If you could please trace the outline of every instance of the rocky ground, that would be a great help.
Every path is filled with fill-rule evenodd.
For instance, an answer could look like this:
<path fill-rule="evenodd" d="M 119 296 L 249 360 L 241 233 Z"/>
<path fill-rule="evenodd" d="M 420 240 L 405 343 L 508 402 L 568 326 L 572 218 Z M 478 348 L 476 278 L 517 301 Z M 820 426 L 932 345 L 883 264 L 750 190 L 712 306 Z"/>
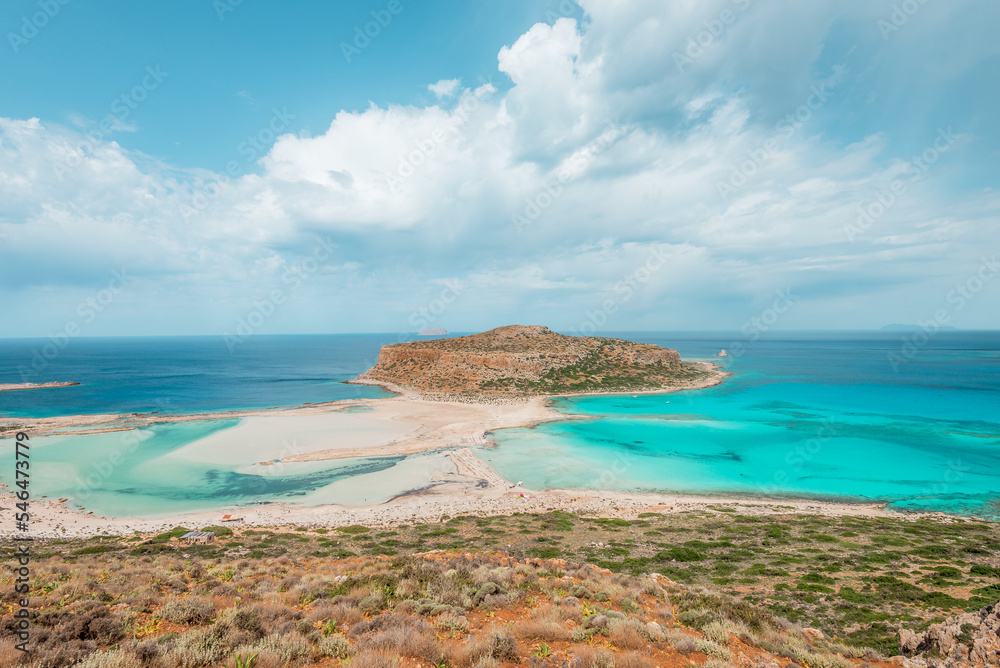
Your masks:
<path fill-rule="evenodd" d="M 242 651 L 274 652 L 277 664 L 335 665 L 350 657 L 353 665 L 472 666 L 476 665 L 597 666 L 763 666 L 822 668 L 867 664 L 919 668 L 992 665 L 997 647 L 997 602 L 1000 598 L 1000 529 L 993 523 L 952 518 L 836 516 L 782 513 L 742 515 L 734 507 L 720 506 L 675 514 L 643 513 L 637 518 L 578 515 L 556 510 L 529 515 L 443 517 L 438 522 L 273 528 L 189 526 L 162 533 L 37 541 L 31 592 L 36 626 L 64 646 L 69 638 L 80 652 L 106 652 L 83 666 L 211 666 L 177 658 L 176 653 L 222 661 Z M 365 663 L 402 650 L 377 634 L 397 625 L 416 628 L 425 649 L 396 663 Z M 517 658 L 483 663 L 482 642 L 492 642 L 494 630 L 512 635 Z M 259 616 L 251 637 L 233 630 L 235 617 L 244 607 Z M 177 536 L 198 527 L 217 535 L 209 545 L 186 546 Z M 406 573 L 431 561 L 449 564 L 434 577 L 408 582 Z M 154 654 L 164 663 L 130 663 L 120 654 Z M 13 575 L 0 578 L 5 603 L 12 604 Z M 90 631 L 80 625 L 81 614 L 106 618 Z M 475 605 L 475 596 L 489 581 L 498 586 Z M 487 565 L 509 575 L 467 574 Z M 0 666 L 13 665 L 10 653 L 0 643 Z M 454 572 L 462 574 L 446 591 L 438 586 Z M 276 633 L 293 635 L 290 646 L 269 638 Z M 356 626 L 379 618 L 388 627 Z M 201 611 L 188 622 L 187 609 Z M 544 632 L 526 622 L 544 622 Z M 13 545 L 3 545 L 9 559 Z"/>

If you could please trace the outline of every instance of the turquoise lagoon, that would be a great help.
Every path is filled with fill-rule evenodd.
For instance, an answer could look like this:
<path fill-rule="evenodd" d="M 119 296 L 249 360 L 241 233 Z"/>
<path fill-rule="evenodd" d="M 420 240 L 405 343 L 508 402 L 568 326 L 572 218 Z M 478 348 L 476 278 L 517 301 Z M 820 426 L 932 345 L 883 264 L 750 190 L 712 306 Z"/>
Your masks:
<path fill-rule="evenodd" d="M 304 505 L 336 504 L 355 505 L 383 502 L 399 494 L 427 486 L 432 474 L 448 467 L 443 457 L 432 454 L 409 457 L 357 458 L 315 462 L 280 463 L 264 467 L 247 465 L 235 456 L 231 465 L 178 456 L 184 447 L 238 424 L 238 419 L 161 424 L 137 431 L 42 437 L 30 439 L 31 487 L 33 497 L 69 498 L 71 507 L 82 506 L 98 515 L 113 517 L 163 517 L 179 513 L 230 510 L 262 502 L 300 503 Z M 5 471 L 14 470 L 12 438 L 0 441 L 0 466 Z"/>
<path fill-rule="evenodd" d="M 715 359 L 733 374 L 722 385 L 702 390 L 661 395 L 568 397 L 552 402 L 561 412 L 589 417 L 495 433 L 496 447 L 479 449 L 479 455 L 506 477 L 533 488 L 564 487 L 723 495 L 739 495 L 886 502 L 897 508 L 1000 517 L 1000 333 L 938 333 L 902 363 L 897 359 L 908 334 L 839 333 L 778 334 L 755 341 L 717 333 L 618 333 L 621 337 L 677 348 L 687 359 Z M 32 439 L 32 488 L 35 496 L 64 497 L 100 515 L 154 517 L 189 511 L 215 510 L 262 502 L 370 504 L 429 484 L 430 475 L 446 466 L 440 454 L 297 463 L 266 469 L 197 461 L 176 456 L 180 448 L 235 425 L 236 420 L 158 424 L 127 437 L 120 433 L 45 437 Z M 81 387 L 0 394 L 0 416 L 34 416 L 134 410 L 201 411 L 373 395 L 377 390 L 332 382 L 364 371 L 390 336 L 370 335 L 345 337 L 254 337 L 237 355 L 227 352 L 221 339 L 82 340 L 46 369 L 44 380 L 78 380 Z M 19 382 L 17 371 L 35 342 L 0 342 L 0 382 Z M 13 455 L 12 438 L 0 439 L 0 481 L 9 483 Z M 713 358 L 720 348 L 739 351 L 735 358 Z"/>
<path fill-rule="evenodd" d="M 811 336 L 777 337 L 747 345 L 739 358 L 718 361 L 734 374 L 720 386 L 666 395 L 588 396 L 556 400 L 555 407 L 570 414 L 593 417 L 496 433 L 497 447 L 480 455 L 502 474 L 533 488 L 591 488 L 719 495 L 743 495 L 885 502 L 898 509 L 931 510 L 1000 518 L 1000 362 L 1000 338 L 994 333 L 940 334 L 904 364 L 892 363 L 901 347 L 900 335 Z M 680 341 L 657 336 L 635 337 L 701 355 L 721 347 L 734 348 L 732 339 Z"/>

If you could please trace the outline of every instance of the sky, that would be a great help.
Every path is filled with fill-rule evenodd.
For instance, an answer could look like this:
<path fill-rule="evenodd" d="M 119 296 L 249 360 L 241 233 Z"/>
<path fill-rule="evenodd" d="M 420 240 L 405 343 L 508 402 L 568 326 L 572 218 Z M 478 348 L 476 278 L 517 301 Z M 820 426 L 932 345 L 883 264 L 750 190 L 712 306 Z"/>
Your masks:
<path fill-rule="evenodd" d="M 1000 183 L 1000 40 L 1000 5 L 973 0 L 874 0 L 864 3 L 727 0 L 370 1 L 176 0 L 169 3 L 90 3 L 79 0 L 9 0 L 0 10 L 0 337 L 223 335 L 359 332 L 476 331 L 511 323 L 543 324 L 560 331 L 876 329 L 890 323 L 1000 330 Z"/>

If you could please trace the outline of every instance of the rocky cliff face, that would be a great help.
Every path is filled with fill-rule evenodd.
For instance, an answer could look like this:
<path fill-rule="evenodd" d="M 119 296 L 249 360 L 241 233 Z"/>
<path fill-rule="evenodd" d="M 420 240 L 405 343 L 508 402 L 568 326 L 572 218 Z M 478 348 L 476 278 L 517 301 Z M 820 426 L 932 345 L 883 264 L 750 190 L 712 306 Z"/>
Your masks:
<path fill-rule="evenodd" d="M 684 364 L 676 350 L 617 339 L 566 336 L 551 331 L 547 327 L 512 325 L 465 337 L 388 345 L 382 348 L 376 366 L 359 376 L 359 380 L 387 382 L 423 393 L 507 395 L 553 394 L 593 391 L 631 391 L 675 387 L 679 383 L 706 374 L 706 370 Z"/>
<path fill-rule="evenodd" d="M 939 624 L 933 624 L 920 634 L 904 629 L 900 629 L 900 650 L 907 655 L 918 654 L 928 658 L 916 658 L 910 662 L 913 668 L 920 666 L 945 666 L 949 668 L 960 666 L 1000 666 L 1000 602 L 973 612 L 959 615 Z"/>

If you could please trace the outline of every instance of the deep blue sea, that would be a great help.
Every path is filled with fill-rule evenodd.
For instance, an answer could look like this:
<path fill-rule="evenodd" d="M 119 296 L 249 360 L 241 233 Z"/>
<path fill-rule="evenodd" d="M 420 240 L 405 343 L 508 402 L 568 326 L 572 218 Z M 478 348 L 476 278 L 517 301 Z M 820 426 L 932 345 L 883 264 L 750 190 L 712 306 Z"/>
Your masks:
<path fill-rule="evenodd" d="M 74 338 L 57 355 L 47 339 L 0 339 L 0 383 L 75 381 L 83 385 L 75 387 L 0 393 L 0 416 L 40 417 L 64 415 L 143 412 L 182 413 L 295 405 L 353 398 L 389 396 L 375 387 L 343 384 L 374 364 L 381 346 L 398 341 L 397 335 L 367 335 L 285 336 L 252 336 L 231 351 L 222 337 L 118 338 Z"/>
<path fill-rule="evenodd" d="M 556 400 L 557 409 L 590 418 L 497 432 L 497 447 L 478 453 L 508 479 L 521 480 L 529 487 L 573 487 L 656 491 L 661 493 L 748 494 L 782 497 L 885 501 L 895 507 L 1000 517 L 1000 332 L 942 332 L 904 348 L 907 333 L 780 333 L 753 342 L 738 334 L 689 333 L 601 333 L 676 348 L 686 359 L 714 359 L 734 374 L 721 385 L 703 390 L 658 395 L 582 397 Z M 31 367 L 45 340 L 0 340 L 0 382 L 79 381 L 80 387 L 0 393 L 0 416 L 16 417 L 159 411 L 173 413 L 289 405 L 383 395 L 379 389 L 341 383 L 371 366 L 381 345 L 398 341 L 396 335 L 334 335 L 326 336 L 253 336 L 232 353 L 220 337 L 76 339 L 39 369 Z M 199 488 L 198 499 L 162 487 L 162 513 L 212 505 L 287 499 L 315 492 L 333 480 L 404 465 L 406 458 L 337 462 L 335 471 L 314 467 L 273 480 L 258 481 L 213 469 L 203 471 L 204 485 L 188 478 L 184 486 Z M 72 485 L 109 445 L 96 436 L 53 437 L 52 447 L 33 450 L 43 461 L 51 453 L 52 494 L 73 495 Z M 163 424 L 149 430 L 150 458 L 228 425 L 221 422 L 200 426 Z M 103 512 L 114 515 L 114 488 L 89 491 L 106 502 Z M 6 479 L 8 447 L 0 448 L 0 480 Z M 715 359 L 720 348 L 743 351 L 735 357 Z M 131 464 L 141 468 L 145 455 L 141 443 Z"/>

